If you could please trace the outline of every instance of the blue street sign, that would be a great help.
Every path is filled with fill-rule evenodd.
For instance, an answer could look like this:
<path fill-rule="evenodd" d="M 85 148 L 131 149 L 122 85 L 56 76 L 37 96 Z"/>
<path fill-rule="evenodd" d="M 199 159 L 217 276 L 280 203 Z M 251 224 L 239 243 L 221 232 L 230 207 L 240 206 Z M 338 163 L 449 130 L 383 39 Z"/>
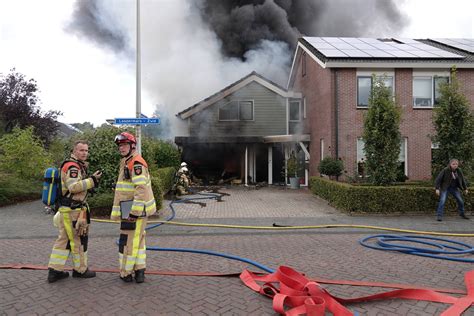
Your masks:
<path fill-rule="evenodd" d="M 135 125 L 154 124 L 160 124 L 160 118 L 115 118 L 113 124 L 120 125 Z"/>

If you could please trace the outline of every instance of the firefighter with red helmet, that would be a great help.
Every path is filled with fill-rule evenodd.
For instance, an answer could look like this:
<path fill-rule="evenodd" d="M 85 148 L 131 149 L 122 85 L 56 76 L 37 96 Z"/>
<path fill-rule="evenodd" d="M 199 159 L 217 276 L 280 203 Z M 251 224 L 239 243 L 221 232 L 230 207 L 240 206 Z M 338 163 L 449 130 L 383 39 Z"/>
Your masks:
<path fill-rule="evenodd" d="M 102 173 L 101 171 L 96 171 L 92 176 L 88 177 L 87 173 L 88 142 L 80 140 L 74 143 L 73 150 L 70 158 L 61 164 L 61 195 L 59 199 L 58 220 L 59 235 L 54 244 L 48 266 L 48 282 L 52 283 L 69 276 L 69 273 L 63 270 L 68 257 L 72 254 L 73 269 L 72 276 L 76 278 L 91 278 L 96 276 L 95 272 L 88 269 L 87 249 L 88 247 L 88 235 L 90 219 L 90 215 L 89 208 L 86 201 L 88 191 L 98 186 Z"/>
<path fill-rule="evenodd" d="M 121 220 L 119 244 L 119 253 L 120 275 L 121 279 L 125 282 L 129 282 L 133 281 L 133 275 L 137 283 L 144 283 L 146 265 L 145 228 L 147 222 L 147 218 L 156 212 L 156 205 L 151 184 L 151 179 L 146 161 L 136 151 L 136 138 L 130 133 L 126 132 L 122 132 L 115 137 L 115 142 L 122 158 L 120 162 L 119 173 L 115 189 L 115 193 L 111 217 L 112 220 Z"/>

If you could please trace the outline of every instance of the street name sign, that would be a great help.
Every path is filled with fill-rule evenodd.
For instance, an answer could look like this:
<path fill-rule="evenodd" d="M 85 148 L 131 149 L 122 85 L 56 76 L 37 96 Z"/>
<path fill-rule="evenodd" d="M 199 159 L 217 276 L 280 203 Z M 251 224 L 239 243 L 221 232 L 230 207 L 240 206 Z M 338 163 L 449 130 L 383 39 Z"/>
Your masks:
<path fill-rule="evenodd" d="M 160 124 L 160 118 L 115 118 L 113 124 L 120 125 L 136 125 L 155 124 Z"/>

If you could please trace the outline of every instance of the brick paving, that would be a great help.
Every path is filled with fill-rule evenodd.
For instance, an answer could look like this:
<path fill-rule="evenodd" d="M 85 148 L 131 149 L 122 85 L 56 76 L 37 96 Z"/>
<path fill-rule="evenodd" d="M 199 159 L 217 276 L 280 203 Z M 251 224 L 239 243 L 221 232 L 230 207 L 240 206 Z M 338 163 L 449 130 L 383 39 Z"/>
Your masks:
<path fill-rule="evenodd" d="M 447 261 L 373 250 L 360 246 L 358 240 L 377 231 L 350 229 L 332 229 L 278 232 L 257 230 L 237 230 L 210 228 L 193 228 L 165 225 L 147 232 L 147 245 L 168 248 L 184 248 L 203 249 L 235 255 L 250 259 L 272 268 L 282 265 L 290 266 L 310 277 L 401 283 L 423 286 L 464 289 L 464 273 L 472 269 L 472 264 Z M 238 278 L 148 275 L 144 284 L 125 284 L 113 273 L 99 273 L 95 279 L 79 280 L 70 278 L 51 284 L 46 283 L 46 271 L 18 270 L 0 270 L 0 315 L 267 315 L 274 315 L 270 300 L 246 288 Z M 176 204 L 176 221 L 254 225 L 269 225 L 276 223 L 296 225 L 339 224 L 365 224 L 416 229 L 462 232 L 472 231 L 472 222 L 453 216 L 440 224 L 431 216 L 350 216 L 339 212 L 305 190 L 286 190 L 278 187 L 253 190 L 230 188 L 221 191 L 231 195 L 223 197 L 224 202 L 206 201 L 205 208 L 195 204 Z M 51 216 L 44 214 L 40 202 L 30 202 L 0 209 L 0 264 L 15 263 L 46 265 L 56 232 L 51 223 Z M 214 256 L 177 252 L 147 251 L 148 270 L 231 273 L 249 269 L 255 271 L 260 270 L 246 263 Z M 362 315 L 438 315 L 447 308 L 446 304 L 396 299 L 348 305 L 349 309 Z M 119 229 L 115 224 L 93 223 L 90 240 L 89 259 L 91 268 L 116 268 L 118 263 L 115 242 Z M 349 297 L 371 294 L 384 290 L 378 288 L 331 285 L 323 285 L 334 295 Z M 449 238 L 473 244 L 473 238 Z M 167 207 L 161 215 L 164 219 L 171 214 Z M 473 307 L 463 315 L 474 315 Z"/>

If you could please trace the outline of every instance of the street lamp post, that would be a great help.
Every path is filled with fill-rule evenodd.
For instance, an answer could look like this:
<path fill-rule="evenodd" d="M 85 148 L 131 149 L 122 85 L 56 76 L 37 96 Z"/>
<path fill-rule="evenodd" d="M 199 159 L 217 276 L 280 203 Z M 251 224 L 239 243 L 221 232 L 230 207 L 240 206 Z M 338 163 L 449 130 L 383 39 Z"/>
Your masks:
<path fill-rule="evenodd" d="M 136 117 L 140 119 L 141 113 L 141 56 L 141 52 L 140 45 L 141 47 L 140 38 L 140 0 L 136 0 L 136 15 L 137 13 L 136 19 L 137 23 L 136 28 Z M 137 149 L 138 153 L 141 155 L 141 125 L 136 125 Z"/>

